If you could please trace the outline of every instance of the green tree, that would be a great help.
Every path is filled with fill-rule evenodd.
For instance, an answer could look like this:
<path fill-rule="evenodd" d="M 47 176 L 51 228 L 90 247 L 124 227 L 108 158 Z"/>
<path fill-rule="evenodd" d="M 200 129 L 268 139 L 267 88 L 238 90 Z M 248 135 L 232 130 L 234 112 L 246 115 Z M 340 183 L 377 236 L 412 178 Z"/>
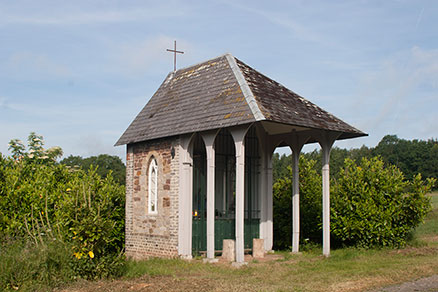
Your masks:
<path fill-rule="evenodd" d="M 111 172 L 114 180 L 120 184 L 125 185 L 126 171 L 126 166 L 118 156 L 113 156 L 106 154 L 101 154 L 97 156 L 92 156 L 87 158 L 83 158 L 80 156 L 75 156 L 71 155 L 64 159 L 59 162 L 71 167 L 78 167 L 84 170 L 88 170 L 93 166 L 97 167 L 97 172 L 100 176 L 104 178 Z"/>
<path fill-rule="evenodd" d="M 386 163 L 396 165 L 408 178 L 412 178 L 420 172 L 424 178 L 438 178 L 438 141 L 433 139 L 425 141 L 421 140 L 407 140 L 398 138 L 396 135 L 385 135 L 382 139 L 372 151 L 373 156 L 381 156 Z"/>
<path fill-rule="evenodd" d="M 287 168 L 292 165 L 292 157 L 291 155 L 287 155 L 283 154 L 281 157 L 279 153 L 274 153 L 272 157 L 273 178 L 273 182 L 277 182 L 276 181 L 281 178 L 284 178 L 289 175 L 289 172 Z"/>

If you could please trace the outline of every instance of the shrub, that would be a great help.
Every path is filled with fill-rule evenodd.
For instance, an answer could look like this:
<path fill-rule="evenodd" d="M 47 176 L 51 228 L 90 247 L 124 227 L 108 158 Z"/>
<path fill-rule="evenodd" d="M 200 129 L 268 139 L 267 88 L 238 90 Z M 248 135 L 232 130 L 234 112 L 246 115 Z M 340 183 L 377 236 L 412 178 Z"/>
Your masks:
<path fill-rule="evenodd" d="M 62 201 L 57 218 L 65 226 L 67 234 L 66 238 L 72 245 L 72 252 L 74 256 L 72 263 L 76 276 L 88 279 L 96 279 L 104 277 L 119 275 L 123 264 L 122 248 L 124 244 L 124 188 L 114 182 L 111 175 L 102 180 L 93 168 L 86 173 L 82 171 L 76 172 L 76 178 L 67 184 L 68 197 Z"/>
<path fill-rule="evenodd" d="M 301 242 L 305 239 L 309 239 L 315 242 L 321 242 L 321 237 L 320 233 L 321 228 L 322 196 L 321 176 L 315 170 L 315 161 L 306 159 L 304 156 L 300 156 L 300 163 L 299 175 L 300 195 L 300 236 Z M 291 246 L 292 236 L 292 169 L 289 165 L 287 168 L 288 176 L 277 180 L 273 187 L 273 197 L 274 235 L 274 249 L 286 249 Z"/>
<path fill-rule="evenodd" d="M 346 159 L 338 180 L 334 182 L 331 198 L 331 234 L 335 242 L 339 245 L 367 247 L 382 246 L 398 247 L 405 245 L 409 235 L 422 221 L 430 208 L 430 201 L 425 195 L 430 191 L 435 181 L 434 179 L 428 179 L 425 183 L 421 179 L 421 175 L 416 175 L 412 181 L 405 180 L 401 171 L 394 166 L 384 166 L 384 162 L 378 156 L 371 159 L 363 158 L 359 166 L 352 159 Z"/>
<path fill-rule="evenodd" d="M 3 157 L 0 153 L 0 244 L 7 238 L 23 238 L 26 245 L 22 250 L 32 250 L 43 251 L 50 245 L 46 243 L 57 242 L 65 251 L 71 277 L 92 279 L 120 275 L 124 260 L 122 254 L 124 243 L 124 204 L 125 198 L 124 187 L 115 182 L 110 173 L 104 178 L 98 175 L 95 168 L 87 171 L 69 168 L 64 165 L 57 164 L 54 158 L 61 152 L 60 148 L 52 148 L 45 150 L 42 146 L 42 138 L 32 133 L 29 137 L 29 151 L 17 140 L 11 141 L 11 147 L 14 157 Z"/>

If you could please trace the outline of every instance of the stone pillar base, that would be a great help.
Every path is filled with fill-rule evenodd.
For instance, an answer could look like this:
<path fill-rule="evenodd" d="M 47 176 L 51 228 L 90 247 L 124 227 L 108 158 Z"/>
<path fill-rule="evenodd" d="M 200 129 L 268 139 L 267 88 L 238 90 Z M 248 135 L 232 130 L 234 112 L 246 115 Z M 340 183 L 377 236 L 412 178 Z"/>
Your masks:
<path fill-rule="evenodd" d="M 212 258 L 204 258 L 203 261 L 203 263 L 216 263 L 220 260 L 216 258 L 210 259 Z"/>
<path fill-rule="evenodd" d="M 223 242 L 222 258 L 228 261 L 235 261 L 235 240 L 229 239 L 224 239 Z"/>
<path fill-rule="evenodd" d="M 232 265 L 231 266 L 235 268 L 240 268 L 244 266 L 246 266 L 249 264 L 246 262 L 234 262 L 230 264 Z"/>
<path fill-rule="evenodd" d="M 254 238 L 253 241 L 253 245 L 252 254 L 253 258 L 264 258 L 265 251 L 264 250 L 264 239 L 256 238 Z"/>

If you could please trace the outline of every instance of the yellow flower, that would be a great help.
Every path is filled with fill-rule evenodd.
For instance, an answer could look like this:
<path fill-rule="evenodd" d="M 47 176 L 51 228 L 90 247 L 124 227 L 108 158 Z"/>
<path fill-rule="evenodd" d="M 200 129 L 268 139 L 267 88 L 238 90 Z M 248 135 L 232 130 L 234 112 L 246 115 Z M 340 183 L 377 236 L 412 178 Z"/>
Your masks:
<path fill-rule="evenodd" d="M 74 255 L 77 259 L 80 259 L 82 256 L 82 254 L 78 252 L 75 252 Z"/>
<path fill-rule="evenodd" d="M 72 190 L 69 188 L 67 188 L 66 191 L 69 192 Z"/>
<path fill-rule="evenodd" d="M 94 254 L 93 251 L 89 251 L 88 255 L 89 255 L 90 258 L 94 258 Z"/>

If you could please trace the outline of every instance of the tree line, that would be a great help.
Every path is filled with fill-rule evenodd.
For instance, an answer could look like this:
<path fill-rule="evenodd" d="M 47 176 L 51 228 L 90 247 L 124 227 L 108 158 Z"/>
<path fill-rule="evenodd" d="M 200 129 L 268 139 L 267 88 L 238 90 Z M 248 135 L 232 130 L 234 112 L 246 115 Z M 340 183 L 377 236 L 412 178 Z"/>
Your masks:
<path fill-rule="evenodd" d="M 73 168 L 79 168 L 83 170 L 88 170 L 91 166 L 97 167 L 96 172 L 99 175 L 104 178 L 111 172 L 113 179 L 118 183 L 125 186 L 126 172 L 126 167 L 120 157 L 106 154 L 101 154 L 97 156 L 92 156 L 85 158 L 79 156 L 75 156 L 71 155 L 61 160 L 59 163 L 67 166 Z"/>
<path fill-rule="evenodd" d="M 400 169 L 407 179 L 411 179 L 420 172 L 423 178 L 438 178 L 438 139 L 420 140 L 407 140 L 399 138 L 395 135 L 385 135 L 376 147 L 371 147 L 363 146 L 359 148 L 347 149 L 342 149 L 337 147 L 333 147 L 330 157 L 330 175 L 336 178 L 344 164 L 345 159 L 350 158 L 358 164 L 363 157 L 368 159 L 378 156 L 384 161 L 386 165 L 393 165 Z M 273 182 L 287 175 L 287 166 L 292 165 L 292 157 L 275 153 L 273 156 Z M 300 154 L 307 159 L 316 161 L 314 168 L 320 171 L 322 155 L 320 149 L 307 153 Z"/>

